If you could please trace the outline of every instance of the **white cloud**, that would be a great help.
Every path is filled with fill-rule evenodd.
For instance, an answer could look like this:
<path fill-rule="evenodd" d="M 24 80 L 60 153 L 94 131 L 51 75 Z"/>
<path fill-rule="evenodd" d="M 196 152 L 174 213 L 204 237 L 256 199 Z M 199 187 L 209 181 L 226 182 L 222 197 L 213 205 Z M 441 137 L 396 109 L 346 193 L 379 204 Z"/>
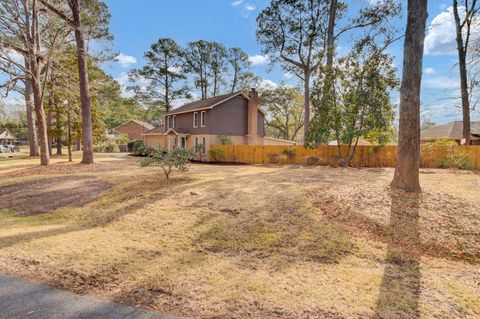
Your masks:
<path fill-rule="evenodd" d="M 231 3 L 231 5 L 235 7 L 236 7 L 242 4 L 243 2 L 243 0 L 238 0 Z"/>
<path fill-rule="evenodd" d="M 254 56 L 249 56 L 249 61 L 254 65 L 264 64 L 268 62 L 269 58 L 267 55 L 252 55 Z"/>
<path fill-rule="evenodd" d="M 278 85 L 278 84 L 271 80 L 266 79 L 262 79 L 259 84 L 259 88 L 260 90 L 273 89 L 279 86 Z"/>
<path fill-rule="evenodd" d="M 426 67 L 425 70 L 425 74 L 431 74 L 435 72 L 435 71 L 434 69 L 430 67 Z"/>
<path fill-rule="evenodd" d="M 440 76 L 437 76 L 433 77 L 426 77 L 422 81 L 422 87 L 426 88 L 437 89 L 455 89 L 459 87 L 460 83 L 460 81 L 455 77 Z"/>
<path fill-rule="evenodd" d="M 294 74 L 290 72 L 285 72 L 283 75 L 283 77 L 287 79 L 288 80 L 292 79 L 294 76 Z"/>
<path fill-rule="evenodd" d="M 432 21 L 428 28 L 428 32 L 425 38 L 425 54 L 430 55 L 453 55 L 457 54 L 456 43 L 456 32 L 453 11 L 453 7 L 449 7 L 444 11 L 438 14 Z M 475 40 L 480 38 L 480 21 L 477 21 L 472 24 L 471 37 L 472 42 Z M 465 16 L 465 7 L 459 7 L 459 14 L 462 20 Z"/>
<path fill-rule="evenodd" d="M 182 67 L 172 67 L 172 66 L 168 68 L 168 71 L 174 73 L 181 73 L 183 71 Z"/>
<path fill-rule="evenodd" d="M 123 54 L 124 53 L 120 53 L 115 59 L 123 68 L 127 68 L 131 65 L 136 63 L 137 61 L 136 57 Z"/>
<path fill-rule="evenodd" d="M 252 11 L 256 9 L 255 5 L 251 4 L 246 4 L 245 6 L 245 10 L 250 11 Z"/>

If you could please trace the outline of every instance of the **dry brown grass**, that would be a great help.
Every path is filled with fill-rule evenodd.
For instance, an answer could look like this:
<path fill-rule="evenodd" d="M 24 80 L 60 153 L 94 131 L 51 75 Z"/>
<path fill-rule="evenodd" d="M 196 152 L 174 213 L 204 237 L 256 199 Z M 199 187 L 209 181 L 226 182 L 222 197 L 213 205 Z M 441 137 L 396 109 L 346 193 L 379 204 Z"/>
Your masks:
<path fill-rule="evenodd" d="M 99 167 L 77 172 L 60 164 L 44 169 L 11 169 L 3 162 L 4 176 L 0 175 L 0 185 L 13 189 L 29 181 L 92 176 L 112 186 L 81 207 L 64 205 L 35 216 L 23 216 L 11 208 L 0 212 L 0 271 L 35 279 L 77 292 L 181 315 L 206 318 L 472 318 L 480 316 L 479 226 L 480 212 L 478 175 L 471 173 L 430 170 L 422 172 L 421 179 L 424 192 L 419 198 L 387 189 L 393 173 L 391 169 L 347 169 L 322 167 L 226 166 L 193 165 L 189 173 L 176 175 L 167 182 L 160 173 L 148 168 L 139 168 L 135 159 L 116 155 L 112 157 L 103 155 Z M 58 185 L 67 195 L 76 185 L 62 183 Z M 36 195 L 33 186 L 24 196 Z"/>

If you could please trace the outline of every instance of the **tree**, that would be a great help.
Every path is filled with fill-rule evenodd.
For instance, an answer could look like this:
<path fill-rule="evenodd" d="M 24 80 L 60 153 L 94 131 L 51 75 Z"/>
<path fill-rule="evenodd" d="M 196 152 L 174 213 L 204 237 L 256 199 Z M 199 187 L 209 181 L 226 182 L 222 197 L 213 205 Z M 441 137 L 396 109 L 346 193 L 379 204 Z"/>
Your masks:
<path fill-rule="evenodd" d="M 161 38 L 156 43 L 152 44 L 150 50 L 144 54 L 146 64 L 143 68 L 130 71 L 129 76 L 130 81 L 135 82 L 141 82 L 146 81 L 147 85 L 144 87 L 137 85 L 128 88 L 135 93 L 135 97 L 149 107 L 160 107 L 162 111 L 169 112 L 172 107 L 172 103 L 178 99 L 188 96 L 188 87 L 179 83 L 185 81 L 186 77 L 183 73 L 182 68 L 184 64 L 183 55 L 183 51 L 173 39 L 167 38 Z"/>
<path fill-rule="evenodd" d="M 213 97 L 217 96 L 220 92 L 220 86 L 225 82 L 224 75 L 227 70 L 227 62 L 228 64 L 227 57 L 228 57 L 226 48 L 222 44 L 215 42 L 211 42 L 211 61 L 210 65 L 212 73 L 213 81 L 213 88 L 212 95 Z"/>
<path fill-rule="evenodd" d="M 175 148 L 171 150 L 158 149 L 154 151 L 146 157 L 142 158 L 141 163 L 140 161 L 141 166 L 156 166 L 161 168 L 167 179 L 169 179 L 171 172 L 175 169 L 181 172 L 187 172 L 189 167 L 188 167 L 187 163 L 195 157 L 194 153 L 187 149 Z"/>
<path fill-rule="evenodd" d="M 244 52 L 241 48 L 228 48 L 228 62 L 230 66 L 232 75 L 230 89 L 230 93 L 234 93 L 236 91 L 241 87 L 243 82 L 248 78 L 251 72 L 247 71 L 251 68 L 251 63 L 249 59 L 248 54 Z"/>
<path fill-rule="evenodd" d="M 261 91 L 260 104 L 263 106 L 267 113 L 266 120 L 266 127 L 268 134 L 278 138 L 289 140 L 298 140 L 298 136 L 303 128 L 303 97 L 297 88 L 281 85 L 278 87 Z"/>
<path fill-rule="evenodd" d="M 308 135 L 310 119 L 310 82 L 311 74 L 319 68 L 323 57 L 324 39 L 325 34 L 323 26 L 325 19 L 328 14 L 328 6 L 326 1 L 322 0 L 272 0 L 269 6 L 260 13 L 257 18 L 257 41 L 264 46 L 264 54 L 271 56 L 273 62 L 281 62 L 285 69 L 292 71 L 302 79 L 304 94 L 304 141 Z"/>
<path fill-rule="evenodd" d="M 85 30 L 97 30 L 96 36 L 108 34 L 108 28 L 103 27 L 109 18 L 109 14 L 105 14 L 106 8 L 105 4 L 99 0 L 83 0 L 82 3 L 85 6 L 81 7 L 80 0 L 68 0 L 68 6 L 72 16 L 67 15 L 62 9 L 51 4 L 46 0 L 40 0 L 43 5 L 62 19 L 67 22 L 74 32 L 77 50 L 77 61 L 79 77 L 79 83 L 82 112 L 82 142 L 83 150 L 81 163 L 90 164 L 94 163 L 93 150 L 93 133 L 92 124 L 91 101 L 88 74 L 88 54 L 85 39 Z M 89 17 L 94 27 L 90 29 L 84 28 L 85 24 L 82 21 L 82 14 L 88 12 L 93 14 Z M 86 8 L 83 13 L 82 8 Z"/>
<path fill-rule="evenodd" d="M 357 44 L 349 55 L 339 60 L 339 64 L 332 77 L 335 81 L 331 83 L 336 87 L 332 105 L 328 110 L 325 121 L 328 125 L 325 129 L 329 137 L 337 141 L 339 156 L 342 166 L 349 166 L 355 154 L 359 139 L 362 137 L 371 141 L 378 145 L 383 145 L 390 141 L 393 129 L 392 124 L 394 117 L 394 107 L 390 100 L 390 91 L 398 86 L 398 82 L 395 75 L 396 69 L 392 66 L 393 58 L 383 52 L 387 47 L 378 47 L 372 39 L 366 39 Z M 340 144 L 346 144 L 347 148 L 344 154 Z"/>
<path fill-rule="evenodd" d="M 477 0 L 463 0 L 463 8 L 465 11 L 465 16 L 463 20 L 460 18 L 458 2 L 457 0 L 453 0 L 453 11 L 456 29 L 456 38 L 459 64 L 461 97 L 462 104 L 463 126 L 463 135 L 466 145 L 470 144 L 471 131 L 469 90 L 467 70 L 467 56 L 470 40 L 472 25 L 476 15 L 480 9 L 480 3 L 477 4 Z"/>
<path fill-rule="evenodd" d="M 212 75 L 211 64 L 211 59 L 212 43 L 204 40 L 198 40 L 200 41 L 189 42 L 185 51 L 185 70 L 193 74 L 194 76 L 195 87 L 201 91 L 201 98 L 205 100 L 208 96 L 208 91 L 210 84 L 210 80 Z"/>
<path fill-rule="evenodd" d="M 40 12 L 37 0 L 28 1 L 24 0 L 0 0 L 0 69 L 5 72 L 9 78 L 6 84 L 7 91 L 13 87 L 20 81 L 28 81 L 27 85 L 31 85 L 33 96 L 33 102 L 38 124 L 38 133 L 40 149 L 40 161 L 42 165 L 49 165 L 49 159 L 47 129 L 45 113 L 43 102 L 42 70 L 46 67 L 49 54 L 48 48 L 43 45 L 41 39 L 45 26 L 45 21 L 39 17 Z M 25 65 L 15 60 L 12 56 L 14 53 L 22 55 L 27 61 Z"/>
<path fill-rule="evenodd" d="M 423 55 L 426 20 L 428 15 L 427 8 L 427 0 L 408 0 L 408 13 L 404 44 L 404 54 L 400 98 L 399 139 L 398 143 L 397 160 L 392 186 L 408 192 L 420 192 L 419 175 L 420 151 L 420 92 L 422 73 Z"/>

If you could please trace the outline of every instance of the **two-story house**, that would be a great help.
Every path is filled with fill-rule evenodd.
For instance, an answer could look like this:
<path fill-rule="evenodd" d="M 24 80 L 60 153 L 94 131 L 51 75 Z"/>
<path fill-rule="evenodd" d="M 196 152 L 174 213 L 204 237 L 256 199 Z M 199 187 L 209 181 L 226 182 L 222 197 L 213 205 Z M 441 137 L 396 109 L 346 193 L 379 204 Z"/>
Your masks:
<path fill-rule="evenodd" d="M 258 92 L 252 88 L 248 96 L 242 91 L 187 103 L 165 114 L 165 124 L 143 134 L 145 144 L 152 147 L 158 147 L 170 149 L 175 147 L 200 149 L 201 154 L 205 155 L 212 144 L 220 144 L 223 137 L 227 137 L 233 144 L 256 145 L 292 145 L 296 142 L 265 137 L 265 114 L 258 106 Z"/>

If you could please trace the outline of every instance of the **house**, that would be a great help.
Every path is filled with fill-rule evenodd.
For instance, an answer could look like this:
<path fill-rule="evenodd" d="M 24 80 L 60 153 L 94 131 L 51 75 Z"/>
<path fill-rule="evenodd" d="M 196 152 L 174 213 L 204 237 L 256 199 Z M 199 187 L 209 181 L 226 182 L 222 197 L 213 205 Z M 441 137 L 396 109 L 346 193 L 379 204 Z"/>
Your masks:
<path fill-rule="evenodd" d="M 427 129 L 421 131 L 421 142 L 425 142 L 430 140 L 441 139 L 448 139 L 455 140 L 459 144 L 463 144 L 463 121 L 454 121 L 444 124 L 440 125 Z M 471 121 L 471 145 L 480 145 L 480 121 Z"/>
<path fill-rule="evenodd" d="M 294 145 L 296 142 L 272 138 L 265 136 L 265 113 L 258 107 L 258 92 L 252 88 L 248 95 L 242 92 L 237 92 L 196 101 L 185 104 L 165 114 L 165 125 L 153 129 L 143 134 L 145 144 L 152 147 L 158 147 L 170 149 L 175 147 L 199 149 L 204 156 L 212 144 L 221 144 L 221 139 L 226 138 L 233 144 L 254 145 Z"/>
<path fill-rule="evenodd" d="M 128 135 L 130 140 L 142 140 L 143 138 L 143 134 L 155 128 L 154 127 L 154 126 L 148 123 L 138 120 L 130 120 L 115 128 L 114 131 L 115 134 L 126 134 Z"/>
<path fill-rule="evenodd" d="M 8 129 L 4 128 L 0 128 L 0 144 L 3 145 L 9 144 L 13 144 L 18 140 L 16 136 L 11 133 Z"/>

